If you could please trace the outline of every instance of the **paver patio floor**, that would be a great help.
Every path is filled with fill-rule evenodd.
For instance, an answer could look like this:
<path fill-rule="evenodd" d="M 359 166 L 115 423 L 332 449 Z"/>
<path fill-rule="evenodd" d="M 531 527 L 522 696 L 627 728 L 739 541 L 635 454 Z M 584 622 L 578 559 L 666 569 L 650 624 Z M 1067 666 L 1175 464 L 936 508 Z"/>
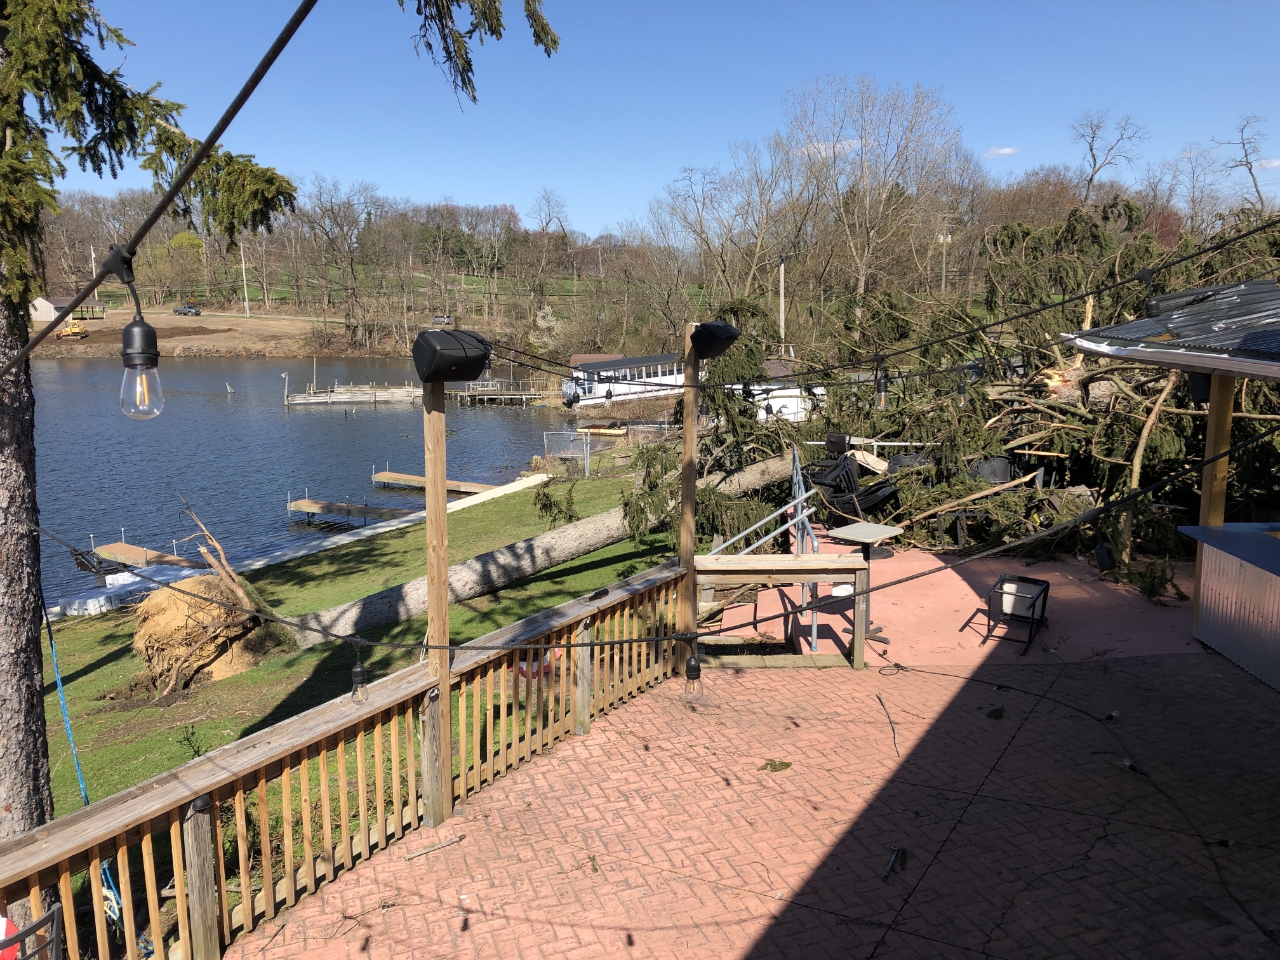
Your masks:
<path fill-rule="evenodd" d="M 707 671 L 710 702 L 693 712 L 682 703 L 680 681 L 668 681 L 487 788 L 441 828 L 419 830 L 235 944 L 227 954 L 236 960 L 348 957 L 630 958 L 635 957 L 1278 957 L 1280 935 L 1280 695 L 1219 656 L 1197 653 L 1083 662 L 988 662 L 972 667 Z M 462 841 L 410 861 L 405 857 L 459 835 Z M 899 758 L 885 708 L 896 726 Z"/>

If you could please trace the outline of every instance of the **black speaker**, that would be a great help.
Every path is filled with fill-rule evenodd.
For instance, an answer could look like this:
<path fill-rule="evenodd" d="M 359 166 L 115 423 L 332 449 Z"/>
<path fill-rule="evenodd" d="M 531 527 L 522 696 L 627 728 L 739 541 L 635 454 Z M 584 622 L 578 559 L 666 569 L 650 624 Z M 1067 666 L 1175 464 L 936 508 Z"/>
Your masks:
<path fill-rule="evenodd" d="M 412 348 L 412 356 L 417 374 L 423 383 L 431 383 L 449 381 L 474 381 L 482 375 L 491 356 L 492 346 L 486 339 L 477 333 L 466 331 L 433 330 L 420 332 Z"/>

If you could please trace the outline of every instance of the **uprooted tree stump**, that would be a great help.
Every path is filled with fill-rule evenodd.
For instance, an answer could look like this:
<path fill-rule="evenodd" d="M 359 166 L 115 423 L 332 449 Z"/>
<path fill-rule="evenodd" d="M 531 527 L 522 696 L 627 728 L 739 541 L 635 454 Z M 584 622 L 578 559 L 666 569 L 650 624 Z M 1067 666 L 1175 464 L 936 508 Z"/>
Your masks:
<path fill-rule="evenodd" d="M 206 543 L 197 545 L 212 573 L 182 580 L 151 593 L 136 609 L 137 626 L 133 642 L 133 650 L 143 661 L 160 698 L 190 685 L 198 676 L 214 680 L 242 673 L 259 663 L 281 636 L 258 612 L 271 612 L 233 573 L 218 542 L 189 508 L 185 512 L 199 526 Z"/>

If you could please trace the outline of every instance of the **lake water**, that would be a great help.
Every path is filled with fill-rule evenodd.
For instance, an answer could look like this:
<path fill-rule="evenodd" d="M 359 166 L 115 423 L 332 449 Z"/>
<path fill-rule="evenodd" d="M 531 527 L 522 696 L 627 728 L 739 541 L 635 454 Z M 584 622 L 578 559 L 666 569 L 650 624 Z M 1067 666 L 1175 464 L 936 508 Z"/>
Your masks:
<path fill-rule="evenodd" d="M 43 527 L 82 547 L 121 540 L 121 527 L 128 543 L 169 551 L 195 529 L 181 514 L 183 496 L 234 560 L 312 541 L 347 528 L 345 523 L 289 521 L 284 507 L 289 496 L 422 509 L 422 491 L 373 487 L 369 476 L 374 469 L 423 474 L 423 432 L 421 403 L 283 407 L 284 372 L 288 372 L 291 392 L 302 392 L 313 376 L 310 359 L 164 359 L 159 367 L 166 401 L 162 415 L 150 421 L 131 421 L 120 412 L 118 398 L 123 371 L 119 360 L 39 360 L 32 363 L 36 402 L 37 493 Z M 465 407 L 449 404 L 448 478 L 496 484 L 513 480 L 543 448 L 543 431 L 564 429 L 565 413 L 558 407 Z M 318 384 L 416 381 L 409 361 L 320 360 Z M 95 577 L 77 570 L 66 549 L 42 537 L 43 581 L 48 602 L 94 587 Z M 178 544 L 181 555 L 197 556 L 192 544 Z"/>

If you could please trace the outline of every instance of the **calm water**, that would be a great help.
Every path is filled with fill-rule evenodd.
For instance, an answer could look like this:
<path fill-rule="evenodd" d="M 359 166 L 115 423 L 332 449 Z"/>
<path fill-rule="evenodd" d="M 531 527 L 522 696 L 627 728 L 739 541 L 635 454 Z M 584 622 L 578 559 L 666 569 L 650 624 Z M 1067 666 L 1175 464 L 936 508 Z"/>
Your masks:
<path fill-rule="evenodd" d="M 34 362 L 38 493 L 42 527 L 88 549 L 91 533 L 98 544 L 120 540 L 123 526 L 127 542 L 168 551 L 194 528 L 179 515 L 184 497 L 234 559 L 311 541 L 346 528 L 342 523 L 289 522 L 284 509 L 288 495 L 422 509 L 422 491 L 374 488 L 369 478 L 373 468 L 420 474 L 424 471 L 421 404 L 283 407 L 284 372 L 288 372 L 291 392 L 302 392 L 313 374 L 310 360 L 165 359 L 160 368 L 166 403 L 162 416 L 147 422 L 132 421 L 119 412 L 118 397 L 123 370 L 118 360 L 43 360 Z M 564 419 L 559 408 L 450 407 L 448 411 L 448 478 L 498 484 L 512 479 L 543 449 L 542 431 L 562 429 Z M 409 361 L 331 360 L 318 363 L 318 383 L 414 382 Z M 66 549 L 42 538 L 44 586 L 49 602 L 95 586 L 95 577 L 76 570 Z M 179 553 L 194 557 L 194 546 L 179 544 Z"/>

